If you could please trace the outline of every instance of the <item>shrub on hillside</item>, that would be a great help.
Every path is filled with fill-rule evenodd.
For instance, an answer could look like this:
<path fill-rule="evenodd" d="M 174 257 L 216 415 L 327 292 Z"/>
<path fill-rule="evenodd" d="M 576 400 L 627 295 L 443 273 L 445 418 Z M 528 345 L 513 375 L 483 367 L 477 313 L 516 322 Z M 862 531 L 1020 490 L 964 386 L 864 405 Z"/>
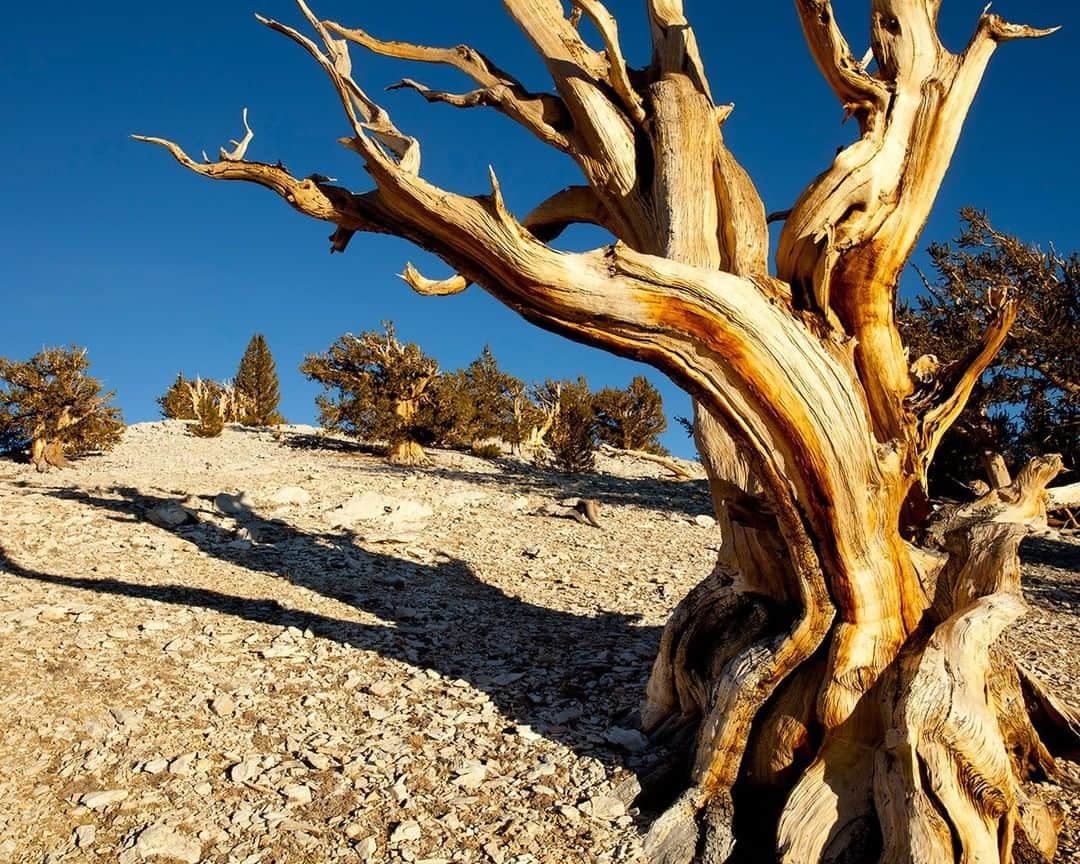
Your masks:
<path fill-rule="evenodd" d="M 222 404 L 222 388 L 214 382 L 205 382 L 197 380 L 191 387 L 196 422 L 189 424 L 188 428 L 192 435 L 205 438 L 214 438 L 222 434 L 226 420 Z"/>

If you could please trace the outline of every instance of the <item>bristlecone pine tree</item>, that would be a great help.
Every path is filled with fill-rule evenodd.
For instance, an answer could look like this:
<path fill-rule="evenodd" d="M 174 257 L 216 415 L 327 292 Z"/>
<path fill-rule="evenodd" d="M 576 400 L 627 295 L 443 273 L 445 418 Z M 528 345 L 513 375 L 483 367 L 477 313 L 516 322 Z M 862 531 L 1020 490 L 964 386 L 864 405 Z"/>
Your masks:
<path fill-rule="evenodd" d="M 974 388 L 970 400 L 944 439 L 932 472 L 932 480 L 954 478 L 967 483 L 982 474 L 982 459 L 991 485 L 1006 485 L 1012 481 L 997 459 L 1002 456 L 1015 465 L 1039 453 L 1060 452 L 1069 467 L 1080 467 L 1080 258 L 1075 253 L 1065 258 L 1052 249 L 1046 252 L 994 229 L 986 215 L 968 207 L 961 211 L 962 231 L 956 245 L 932 243 L 929 256 L 938 278 L 925 280 L 926 294 L 900 309 L 901 333 L 915 360 L 914 367 L 924 386 L 941 385 L 965 365 L 967 355 L 995 312 L 985 299 L 995 292 L 1010 291 L 1018 303 L 1017 317 L 1002 346 Z"/>
<path fill-rule="evenodd" d="M 206 381 L 197 378 L 194 382 L 189 382 L 189 393 L 195 422 L 188 425 L 189 432 L 197 437 L 208 438 L 216 438 L 222 434 L 227 417 L 228 398 L 222 399 L 224 391 L 220 385 L 212 381 Z"/>
<path fill-rule="evenodd" d="M 528 453 L 534 455 L 541 448 L 557 417 L 561 384 L 550 380 L 542 384 L 527 386 L 522 382 L 517 382 L 512 392 L 512 420 L 508 440 L 514 453 Z"/>
<path fill-rule="evenodd" d="M 341 336 L 325 354 L 308 355 L 299 369 L 305 376 L 322 384 L 328 393 L 317 397 L 321 425 L 329 429 L 337 429 L 361 438 L 389 441 L 388 459 L 397 464 L 419 464 L 425 457 L 420 441 L 430 438 L 430 418 L 425 410 L 429 405 L 439 373 L 437 362 L 423 353 L 417 344 L 398 342 L 392 322 L 383 322 L 384 332 L 372 331 Z"/>
<path fill-rule="evenodd" d="M 182 372 L 178 372 L 175 380 L 165 393 L 156 400 L 159 406 L 163 417 L 168 419 L 189 420 L 197 420 L 197 414 L 192 402 L 191 382 L 186 379 Z"/>
<path fill-rule="evenodd" d="M 29 448 L 31 460 L 39 472 L 51 466 L 66 467 L 66 457 L 111 449 L 122 437 L 124 423 L 119 409 L 108 404 L 116 395 L 112 392 L 102 393 L 100 382 L 86 373 L 90 365 L 84 348 L 73 346 L 69 348 L 46 348 L 23 363 L 0 358 L 0 453 Z"/>
<path fill-rule="evenodd" d="M 545 62 L 555 93 L 532 92 L 479 52 L 386 41 L 318 18 L 300 1 L 312 37 L 278 21 L 259 19 L 310 54 L 329 78 L 346 112 L 346 144 L 361 160 L 375 187 L 355 194 L 316 175 L 295 178 L 277 161 L 247 161 L 250 134 L 212 163 L 193 161 L 176 143 L 153 138 L 193 173 L 266 186 L 303 214 L 335 224 L 332 247 L 343 252 L 357 231 L 396 234 L 436 253 L 460 275 L 430 280 L 408 265 L 403 278 L 422 295 L 448 295 L 476 284 L 532 321 L 574 339 L 653 364 L 697 398 L 697 443 L 710 477 L 723 543 L 717 569 L 679 605 L 664 633 L 640 718 L 648 735 L 690 747 L 688 786 L 654 824 L 644 843 L 650 860 L 668 862 L 768 861 L 997 862 L 1054 854 L 1058 821 L 1023 782 L 1055 771 L 1047 746 L 1080 745 L 1069 720 L 996 638 L 1023 611 L 1016 549 L 1024 534 L 1045 518 L 1044 488 L 1062 467 L 1055 456 L 1034 460 L 1010 484 L 961 510 L 949 527 L 945 552 L 914 545 L 926 513 L 924 483 L 934 452 L 1008 333 L 1018 307 L 1004 291 L 991 293 L 987 329 L 963 366 L 928 390 L 912 373 L 895 315 L 896 284 L 936 196 L 987 63 L 1000 43 L 1047 34 L 984 11 L 965 50 L 951 54 L 936 34 L 940 0 L 871 0 L 872 66 L 852 53 L 827 0 L 795 0 L 809 50 L 859 131 L 786 212 L 771 276 L 765 210 L 752 181 L 723 142 L 731 107 L 715 99 L 680 0 L 646 0 L 653 51 L 648 66 L 632 70 L 623 57 L 615 21 L 599 0 L 573 0 L 570 15 L 559 0 L 504 0 L 504 6 Z M 357 82 L 349 46 L 408 60 L 449 64 L 475 80 L 478 89 L 462 96 L 403 81 L 430 101 L 494 108 L 576 162 L 585 182 L 555 193 L 520 220 L 508 210 L 493 172 L 488 194 L 460 194 L 434 185 L 420 174 L 420 147 Z M 619 242 L 584 254 L 556 251 L 546 243 L 575 221 L 600 224 Z M 604 48 L 593 49 L 577 28 L 587 17 Z"/>
<path fill-rule="evenodd" d="M 579 377 L 576 382 L 564 381 L 554 386 L 550 381 L 544 386 L 549 394 L 555 394 L 558 401 L 553 424 L 546 440 L 549 449 L 551 463 L 560 471 L 573 474 L 595 471 L 595 453 L 598 443 L 598 424 L 593 407 L 593 396 L 584 377 Z"/>
<path fill-rule="evenodd" d="M 619 449 L 643 451 L 662 455 L 667 453 L 658 440 L 658 436 L 666 430 L 667 424 L 661 394 L 644 376 L 635 376 L 625 390 L 606 386 L 593 395 L 593 405 L 597 420 L 599 438 L 603 442 Z"/>
<path fill-rule="evenodd" d="M 251 339 L 240 362 L 239 368 L 233 383 L 238 393 L 242 394 L 246 405 L 246 412 L 239 422 L 249 426 L 265 426 L 283 423 L 284 419 L 277 410 L 280 401 L 278 376 L 273 358 L 263 335 L 255 334 Z"/>
<path fill-rule="evenodd" d="M 201 437 L 216 437 L 222 433 L 225 423 L 239 423 L 251 413 L 251 401 L 247 394 L 238 390 L 234 383 L 201 378 L 187 379 L 179 372 L 176 379 L 166 392 L 156 400 L 165 418 L 197 421 L 189 426 L 189 431 Z"/>
<path fill-rule="evenodd" d="M 464 431 L 469 444 L 493 437 L 509 441 L 514 437 L 514 396 L 525 389 L 522 381 L 501 370 L 489 346 L 485 345 L 479 357 L 461 372 L 463 391 L 471 406 L 471 413 Z"/>

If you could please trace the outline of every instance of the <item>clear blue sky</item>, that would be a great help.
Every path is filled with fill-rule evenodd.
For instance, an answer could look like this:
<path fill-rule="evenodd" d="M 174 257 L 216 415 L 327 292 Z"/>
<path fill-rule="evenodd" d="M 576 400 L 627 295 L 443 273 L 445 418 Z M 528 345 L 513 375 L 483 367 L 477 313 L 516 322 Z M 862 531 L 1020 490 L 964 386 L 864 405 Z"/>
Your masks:
<path fill-rule="evenodd" d="M 358 235 L 345 256 L 327 254 L 329 226 L 302 218 L 265 190 L 211 182 L 182 171 L 163 151 L 128 140 L 133 132 L 171 137 L 196 155 L 241 134 L 240 108 L 247 105 L 256 135 L 249 157 L 284 161 L 298 176 L 319 171 L 356 188 L 367 188 L 359 160 L 334 143 L 347 130 L 331 88 L 312 61 L 292 43 L 256 24 L 253 11 L 296 23 L 300 16 L 288 0 L 66 3 L 6 8 L 0 35 L 0 158 L 4 206 L 0 222 L 0 355 L 25 358 L 43 346 L 74 342 L 89 347 L 94 372 L 115 390 L 128 422 L 156 418 L 155 400 L 177 372 L 229 378 L 252 332 L 264 332 L 278 363 L 285 415 L 294 422 L 312 422 L 316 389 L 295 370 L 305 353 L 325 349 L 338 335 L 395 320 L 400 337 L 418 342 L 448 369 L 467 364 L 488 341 L 504 368 L 528 380 L 586 374 L 593 386 L 624 385 L 643 368 L 530 327 L 475 288 L 455 298 L 419 298 L 395 276 L 409 259 L 429 276 L 447 271 L 400 240 Z M 1076 67 L 1080 49 L 1080 5 L 1073 0 L 1002 0 L 993 8 L 1013 21 L 1065 27 L 1051 39 L 1002 45 L 990 68 L 922 243 L 955 235 L 959 206 L 986 208 L 999 228 L 1066 251 L 1079 248 L 1076 211 L 1080 183 Z M 753 176 L 770 210 L 786 208 L 853 132 L 809 59 L 790 0 L 739 3 L 687 0 L 717 99 L 737 105 L 725 128 L 728 141 Z M 393 92 L 384 99 L 399 126 L 422 139 L 426 177 L 468 195 L 487 190 L 487 164 L 494 164 L 509 205 L 518 214 L 578 177 L 572 164 L 491 111 L 429 106 L 412 92 Z M 542 68 L 497 2 L 313 0 L 315 12 L 384 37 L 446 45 L 470 42 L 536 89 L 547 87 Z M 459 89 L 466 83 L 450 71 L 370 57 L 354 49 L 356 76 L 373 94 L 404 76 Z M 648 59 L 642 1 L 610 0 L 632 64 Z M 958 50 L 966 42 L 985 0 L 944 0 L 941 25 L 946 43 Z M 838 0 L 834 7 L 858 54 L 866 43 L 869 0 Z M 689 412 L 689 402 L 669 382 L 650 370 L 672 414 Z M 665 441 L 677 454 L 690 455 L 690 444 L 676 428 Z M 579 247 L 597 245 L 602 238 L 583 230 L 566 241 Z"/>

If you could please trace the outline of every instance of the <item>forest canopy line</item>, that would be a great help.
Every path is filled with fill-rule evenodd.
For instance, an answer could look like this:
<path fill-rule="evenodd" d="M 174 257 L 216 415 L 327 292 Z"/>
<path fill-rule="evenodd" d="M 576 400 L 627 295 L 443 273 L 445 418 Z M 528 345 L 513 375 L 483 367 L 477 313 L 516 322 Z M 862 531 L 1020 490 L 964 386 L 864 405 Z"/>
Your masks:
<path fill-rule="evenodd" d="M 430 278 L 406 264 L 403 279 L 423 296 L 453 296 L 475 283 L 528 320 L 579 341 L 652 364 L 695 397 L 694 435 L 707 471 L 722 538 L 716 569 L 676 608 L 662 639 L 641 712 L 642 730 L 686 756 L 685 788 L 654 824 L 645 843 L 649 860 L 671 864 L 744 860 L 910 862 L 1052 860 L 1057 818 L 1023 783 L 1055 772 L 1049 745 L 1075 740 L 1080 725 L 1070 712 L 1024 714 L 1041 688 L 996 639 L 1022 613 L 1017 546 L 1029 530 L 1045 522 L 1045 488 L 1064 467 L 1059 455 L 1038 457 L 939 526 L 945 548 L 930 545 L 927 481 L 934 455 L 986 373 L 1021 310 L 1017 298 L 997 285 L 986 292 L 984 326 L 955 365 L 913 364 L 896 315 L 897 283 L 930 212 L 990 58 L 1000 44 L 1054 32 L 1011 23 L 985 9 L 966 48 L 953 54 L 938 37 L 939 0 L 871 0 L 870 53 L 854 55 L 827 0 L 795 0 L 810 55 L 859 131 L 785 213 L 771 273 L 766 213 L 756 186 L 724 142 L 732 107 L 717 100 L 680 0 L 646 0 L 653 54 L 648 67 L 632 69 L 623 56 L 616 20 L 598 0 L 574 0 L 570 13 L 558 0 L 506 0 L 504 7 L 545 63 L 555 92 L 534 93 L 474 48 L 443 49 L 388 41 L 319 17 L 299 0 L 307 32 L 260 16 L 260 22 L 302 47 L 328 77 L 344 110 L 347 135 L 340 142 L 359 157 L 375 188 L 352 192 L 319 175 L 296 178 L 280 163 L 248 161 L 251 131 L 214 161 L 197 162 L 171 140 L 145 137 L 198 175 L 267 186 L 301 213 L 333 224 L 332 251 L 344 252 L 358 233 L 391 233 L 432 252 L 454 269 L 452 277 Z M 420 146 L 364 88 L 349 46 L 403 60 L 452 65 L 477 83 L 470 93 L 442 93 L 408 79 L 402 83 L 431 102 L 495 109 L 577 163 L 583 184 L 555 191 L 519 220 L 508 208 L 494 170 L 487 193 L 470 197 L 434 185 L 421 175 Z M 558 251 L 547 244 L 575 222 L 600 225 L 618 241 L 582 254 Z M 600 51 L 581 34 L 584 20 L 600 35 Z"/>

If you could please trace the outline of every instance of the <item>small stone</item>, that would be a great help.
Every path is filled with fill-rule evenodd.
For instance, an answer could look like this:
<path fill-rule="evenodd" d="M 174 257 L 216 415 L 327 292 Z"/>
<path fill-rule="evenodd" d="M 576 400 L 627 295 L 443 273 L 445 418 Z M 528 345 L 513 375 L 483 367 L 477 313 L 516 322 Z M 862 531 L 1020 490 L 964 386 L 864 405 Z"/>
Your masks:
<path fill-rule="evenodd" d="M 310 503 L 312 498 L 311 494 L 301 487 L 297 486 L 285 486 L 280 488 L 272 495 L 270 499 L 272 503 L 283 506 L 302 506 Z"/>
<path fill-rule="evenodd" d="M 368 692 L 376 696 L 386 696 L 393 692 L 397 689 L 397 685 L 387 680 L 383 680 L 374 682 L 367 687 Z"/>
<path fill-rule="evenodd" d="M 241 517 L 252 516 L 255 504 L 248 492 L 239 492 L 234 494 L 224 493 L 218 493 L 214 500 L 214 504 L 217 510 L 226 516 Z"/>
<path fill-rule="evenodd" d="M 581 818 L 581 813 L 579 809 L 570 805 L 560 805 L 558 808 L 560 814 L 570 822 L 575 823 L 579 822 Z"/>
<path fill-rule="evenodd" d="M 410 820 L 399 823 L 395 828 L 391 834 L 389 842 L 394 845 L 407 841 L 418 840 L 423 835 L 419 824 L 415 821 Z"/>
<path fill-rule="evenodd" d="M 146 519 L 155 526 L 169 530 L 198 521 L 196 515 L 175 501 L 169 501 L 158 505 L 147 512 Z"/>
<path fill-rule="evenodd" d="M 155 775 L 163 772 L 168 768 L 169 764 L 168 760 L 164 758 L 159 758 L 150 760 L 143 764 L 142 769 L 145 773 Z"/>
<path fill-rule="evenodd" d="M 242 761 L 233 765 L 229 770 L 229 779 L 236 783 L 242 783 L 252 779 L 260 773 L 261 767 L 259 757 L 250 757 Z"/>
<path fill-rule="evenodd" d="M 606 820 L 614 820 L 626 814 L 625 805 L 620 799 L 607 795 L 596 795 L 588 801 L 588 811 L 594 818 Z"/>
<path fill-rule="evenodd" d="M 310 766 L 316 770 L 326 770 L 330 768 L 332 764 L 332 760 L 324 754 L 314 752 L 305 753 L 305 760 Z"/>
<path fill-rule="evenodd" d="M 716 521 L 714 517 L 706 514 L 700 514 L 694 517 L 694 523 L 700 527 L 708 529 L 716 527 Z"/>
<path fill-rule="evenodd" d="M 138 727 L 141 723 L 141 715 L 136 711 L 124 708 L 111 708 L 110 712 L 117 724 L 123 727 L 133 728 Z"/>
<path fill-rule="evenodd" d="M 542 736 L 536 732 L 528 725 L 521 724 L 516 726 L 515 727 L 515 731 L 518 736 L 524 740 L 529 741 L 533 741 L 540 740 Z"/>
<path fill-rule="evenodd" d="M 305 784 L 293 784 L 283 787 L 282 792 L 290 804 L 301 805 L 306 805 L 312 801 L 312 792 L 310 787 Z"/>
<path fill-rule="evenodd" d="M 505 859 L 505 851 L 494 842 L 489 842 L 483 845 L 484 850 L 494 864 L 502 864 Z"/>
<path fill-rule="evenodd" d="M 80 800 L 81 803 L 90 810 L 103 810 L 115 803 L 119 803 L 127 798 L 129 794 L 128 790 L 117 789 L 112 790 L 103 790 L 84 794 Z"/>
<path fill-rule="evenodd" d="M 368 836 L 356 844 L 355 849 L 361 861 L 365 862 L 369 862 L 373 860 L 378 847 L 377 842 L 373 836 Z"/>
<path fill-rule="evenodd" d="M 619 746 L 630 752 L 635 753 L 645 750 L 649 744 L 647 737 L 638 730 L 618 727 L 611 727 L 603 734 L 606 740 Z"/>
<path fill-rule="evenodd" d="M 193 773 L 196 756 L 196 752 L 188 752 L 177 757 L 170 762 L 168 766 L 168 770 L 170 774 L 184 777 L 189 776 Z"/>
<path fill-rule="evenodd" d="M 154 825 L 142 830 L 137 839 L 135 848 L 144 858 L 155 857 L 169 858 L 192 864 L 197 864 L 202 856 L 201 845 L 196 841 L 165 825 Z"/>
<path fill-rule="evenodd" d="M 295 645 L 285 643 L 274 645 L 259 651 L 259 655 L 265 659 L 270 659 L 290 657 L 297 653 L 298 649 Z"/>
<path fill-rule="evenodd" d="M 90 824 L 78 826 L 74 832 L 74 837 L 75 843 L 78 848 L 85 848 L 90 846 L 95 842 L 96 836 L 96 826 Z"/>
<path fill-rule="evenodd" d="M 212 792 L 212 787 L 210 783 L 206 782 L 196 784 L 193 788 L 195 793 L 202 797 L 208 797 Z"/>
<path fill-rule="evenodd" d="M 467 790 L 474 790 L 480 787 L 487 775 L 487 768 L 482 765 L 471 765 L 459 772 L 458 776 L 452 781 L 454 785 Z"/>
<path fill-rule="evenodd" d="M 182 651 L 186 645 L 185 641 L 182 637 L 178 637 L 171 640 L 162 647 L 165 652 L 174 653 Z"/>
<path fill-rule="evenodd" d="M 211 711 L 219 717 L 224 717 L 232 715 L 236 709 L 235 703 L 229 695 L 222 694 L 213 699 L 210 705 Z"/>

